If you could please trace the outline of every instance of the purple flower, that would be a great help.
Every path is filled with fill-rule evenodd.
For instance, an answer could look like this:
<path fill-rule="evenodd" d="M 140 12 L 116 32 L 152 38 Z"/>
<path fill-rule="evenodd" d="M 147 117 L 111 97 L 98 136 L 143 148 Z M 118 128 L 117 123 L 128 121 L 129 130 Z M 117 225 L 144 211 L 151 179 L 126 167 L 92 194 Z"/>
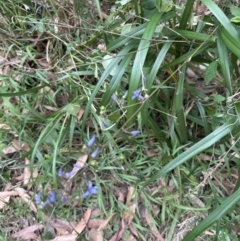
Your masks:
<path fill-rule="evenodd" d="M 132 100 L 136 99 L 140 100 L 144 100 L 144 98 L 141 94 L 141 90 L 137 90 L 133 91 L 133 93 Z"/>
<path fill-rule="evenodd" d="M 80 197 L 85 198 L 93 194 L 97 194 L 98 192 L 98 187 L 97 186 L 93 186 L 91 181 L 87 181 L 88 188 L 86 192 Z"/>
<path fill-rule="evenodd" d="M 134 130 L 130 132 L 132 136 L 135 136 L 141 133 L 142 132 L 138 130 Z"/>
<path fill-rule="evenodd" d="M 67 197 L 66 196 L 62 196 L 61 198 L 61 202 L 64 203 L 66 203 L 67 199 Z"/>
<path fill-rule="evenodd" d="M 74 164 L 73 166 L 78 169 L 81 169 L 81 166 L 78 164 Z"/>
<path fill-rule="evenodd" d="M 108 127 L 108 124 L 104 122 L 102 122 L 103 127 L 106 128 Z"/>
<path fill-rule="evenodd" d="M 65 174 L 65 178 L 68 179 L 72 177 L 76 172 L 74 171 L 70 171 L 72 172 L 66 172 Z"/>
<path fill-rule="evenodd" d="M 43 204 L 42 206 L 44 209 L 50 204 L 50 200 L 48 198 Z"/>
<path fill-rule="evenodd" d="M 36 205 L 40 205 L 41 203 L 41 194 L 39 191 L 36 195 L 35 201 Z"/>
<path fill-rule="evenodd" d="M 54 190 L 50 192 L 50 194 L 49 199 L 48 199 L 51 204 L 54 204 L 56 201 L 56 193 Z"/>
<path fill-rule="evenodd" d="M 111 97 L 111 99 L 115 102 L 117 102 L 117 98 L 116 94 L 113 94 Z"/>
<path fill-rule="evenodd" d="M 58 172 L 58 176 L 61 177 L 62 177 L 63 173 L 63 169 L 61 168 L 59 168 Z"/>
<path fill-rule="evenodd" d="M 96 158 L 97 154 L 98 156 L 99 151 L 99 147 L 95 149 L 95 150 L 91 155 L 92 158 Z"/>
<path fill-rule="evenodd" d="M 87 146 L 90 147 L 95 143 L 96 139 L 96 135 L 94 134 L 90 140 L 88 141 Z"/>
<path fill-rule="evenodd" d="M 124 107 L 125 103 L 125 99 L 122 99 L 120 102 L 121 106 Z"/>

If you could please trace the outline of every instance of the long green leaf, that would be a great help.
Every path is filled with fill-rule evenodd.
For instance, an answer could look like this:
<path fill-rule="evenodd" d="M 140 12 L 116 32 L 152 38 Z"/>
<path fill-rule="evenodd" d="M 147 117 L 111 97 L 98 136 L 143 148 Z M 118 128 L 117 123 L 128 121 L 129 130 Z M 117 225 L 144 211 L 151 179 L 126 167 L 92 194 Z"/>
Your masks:
<path fill-rule="evenodd" d="M 189 19 L 192 13 L 192 8 L 195 1 L 196 0 L 188 0 L 186 3 L 186 5 L 183 13 L 181 19 L 180 24 L 179 28 L 180 26 L 180 29 L 185 29 L 187 24 L 187 22 Z"/>
<path fill-rule="evenodd" d="M 151 88 L 154 81 L 161 65 L 163 61 L 164 60 L 167 53 L 172 44 L 172 42 L 167 42 L 162 46 L 161 50 L 158 55 L 149 75 L 146 85 L 146 90 L 147 88 L 148 93 L 150 93 Z"/>
<path fill-rule="evenodd" d="M 4 93 L 0 92 L 0 96 L 7 97 L 19 96 L 29 94 L 37 91 L 49 85 L 44 84 L 46 85 L 42 85 L 25 91 L 16 92 L 12 93 Z"/>
<path fill-rule="evenodd" d="M 112 78 L 112 79 L 107 89 L 102 98 L 102 100 L 100 104 L 100 106 L 106 106 L 110 99 L 112 95 L 116 89 L 120 84 L 123 75 L 133 56 L 133 54 L 128 54 L 130 55 L 126 55 L 121 62 L 118 67 L 117 67 L 115 72 L 116 72 Z"/>
<path fill-rule="evenodd" d="M 187 150 L 174 159 L 160 170 L 160 171 L 154 174 L 149 180 L 145 182 L 143 186 L 146 187 L 157 179 L 164 175 L 185 162 L 199 153 L 205 150 L 214 144 L 218 141 L 223 137 L 230 133 L 236 125 L 237 121 L 235 118 L 232 118 L 223 125 L 197 143 Z"/>
<path fill-rule="evenodd" d="M 221 35 L 223 40 L 226 45 L 232 52 L 233 53 L 239 58 L 240 58 L 240 42 L 238 38 L 234 38 L 227 30 L 223 29 L 222 28 Z"/>
<path fill-rule="evenodd" d="M 118 65 L 119 63 L 123 58 L 123 56 L 127 55 L 130 50 L 135 47 L 135 42 L 132 42 L 132 43 L 126 46 L 123 50 L 119 52 L 118 56 L 113 59 L 107 67 L 103 73 L 96 86 L 93 92 L 90 97 L 84 112 L 84 115 L 82 121 L 82 131 L 84 130 L 86 121 L 91 108 L 92 103 L 94 99 L 100 88 L 104 82 L 108 77 L 114 68 L 114 67 Z"/>
<path fill-rule="evenodd" d="M 228 89 L 231 94 L 232 92 L 232 88 L 230 72 L 230 67 L 228 55 L 228 51 L 225 44 L 224 44 L 219 30 L 217 33 L 218 38 L 217 39 L 217 44 L 219 59 L 220 64 L 222 71 L 223 76 L 224 78 L 224 82 L 225 82 Z"/>
<path fill-rule="evenodd" d="M 234 205 L 238 203 L 240 200 L 240 189 L 239 189 L 227 199 L 217 208 L 206 218 L 189 233 L 183 240 L 184 241 L 191 241 L 195 240 L 196 237 L 208 228 L 212 226 L 212 225 L 223 217 L 230 209 L 234 207 Z"/>
<path fill-rule="evenodd" d="M 217 5 L 216 3 L 211 0 L 202 0 L 202 1 L 212 13 L 224 27 L 229 33 L 229 34 L 233 36 L 233 38 L 238 39 L 239 39 L 239 36 L 237 31 L 234 26 L 230 21 L 226 15 L 223 12 Z"/>
<path fill-rule="evenodd" d="M 175 29 L 173 30 L 169 28 L 164 27 L 163 32 L 164 36 L 173 37 L 182 37 L 184 39 L 190 40 L 190 39 L 194 40 L 210 42 L 214 42 L 215 40 L 215 38 L 213 36 L 203 33 L 196 32 L 188 30 Z"/>
<path fill-rule="evenodd" d="M 130 125 L 134 122 L 134 118 L 133 117 L 137 109 L 137 105 L 133 105 L 133 103 L 137 101 L 136 100 L 132 101 L 132 93 L 139 88 L 140 88 L 141 78 L 141 71 L 144 65 L 144 64 L 151 41 L 152 38 L 157 25 L 162 15 L 161 13 L 155 13 L 150 20 L 142 37 L 142 39 L 138 47 L 138 51 L 136 55 L 133 67 L 129 85 L 128 98 L 127 102 L 129 107 L 128 106 L 127 113 L 127 118 L 129 122 L 127 123 Z"/>

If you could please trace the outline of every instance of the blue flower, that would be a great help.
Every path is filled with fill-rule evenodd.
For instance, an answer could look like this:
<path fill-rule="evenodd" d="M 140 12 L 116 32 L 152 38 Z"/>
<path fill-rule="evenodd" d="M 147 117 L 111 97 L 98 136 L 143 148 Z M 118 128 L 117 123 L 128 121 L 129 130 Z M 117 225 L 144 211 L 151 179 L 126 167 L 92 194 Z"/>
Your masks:
<path fill-rule="evenodd" d="M 91 155 L 92 158 L 96 158 L 97 154 L 98 156 L 99 151 L 99 147 L 95 149 L 95 150 Z"/>
<path fill-rule="evenodd" d="M 132 136 L 135 136 L 141 133 L 142 132 L 138 130 L 134 130 L 130 132 Z"/>
<path fill-rule="evenodd" d="M 81 169 L 81 166 L 78 164 L 74 164 L 73 166 L 78 169 Z"/>
<path fill-rule="evenodd" d="M 44 209 L 50 204 L 50 200 L 48 198 L 43 204 L 42 206 Z"/>
<path fill-rule="evenodd" d="M 66 203 L 67 199 L 67 197 L 66 196 L 62 196 L 61 198 L 61 202 L 64 203 Z"/>
<path fill-rule="evenodd" d="M 85 198 L 93 194 L 97 194 L 98 192 L 98 187 L 97 186 L 93 186 L 92 182 L 91 181 L 87 181 L 88 188 L 86 192 L 80 197 Z"/>
<path fill-rule="evenodd" d="M 61 177 L 62 177 L 63 173 L 63 169 L 61 168 L 59 168 L 58 172 L 58 176 Z"/>
<path fill-rule="evenodd" d="M 53 204 L 56 202 L 56 193 L 54 190 L 50 192 L 49 201 L 52 205 Z"/>
<path fill-rule="evenodd" d="M 136 99 L 140 100 L 144 100 L 144 98 L 141 94 L 141 90 L 137 90 L 133 91 L 133 93 L 132 100 Z"/>
<path fill-rule="evenodd" d="M 36 205 L 40 205 L 41 203 L 41 194 L 39 191 L 36 195 L 35 201 Z"/>
<path fill-rule="evenodd" d="M 68 179 L 72 177 L 76 172 L 74 171 L 70 171 L 72 172 L 66 172 L 65 174 L 65 178 Z"/>
<path fill-rule="evenodd" d="M 111 97 L 111 99 L 115 102 L 117 102 L 117 98 L 116 94 L 113 94 Z"/>
<path fill-rule="evenodd" d="M 94 134 L 90 140 L 88 141 L 87 146 L 90 147 L 95 143 L 96 139 L 96 135 Z"/>

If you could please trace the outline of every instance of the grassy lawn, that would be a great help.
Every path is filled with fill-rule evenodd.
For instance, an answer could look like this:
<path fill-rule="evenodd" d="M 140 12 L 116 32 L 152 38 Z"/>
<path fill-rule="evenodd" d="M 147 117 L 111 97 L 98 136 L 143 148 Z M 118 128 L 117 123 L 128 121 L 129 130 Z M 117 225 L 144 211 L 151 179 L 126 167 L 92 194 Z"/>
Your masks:
<path fill-rule="evenodd" d="M 97 241 L 125 241 L 144 240 L 149 241 L 240 240 L 240 181 L 239 177 L 240 165 L 239 89 L 240 71 L 240 10 L 238 1 L 215 2 L 210 0 L 180 2 L 164 0 L 125 0 L 113 1 L 49 0 L 45 1 L 25 0 L 6 0 L 0 2 L 0 204 L 0 240 L 41 240 L 64 241 L 84 240 Z"/>

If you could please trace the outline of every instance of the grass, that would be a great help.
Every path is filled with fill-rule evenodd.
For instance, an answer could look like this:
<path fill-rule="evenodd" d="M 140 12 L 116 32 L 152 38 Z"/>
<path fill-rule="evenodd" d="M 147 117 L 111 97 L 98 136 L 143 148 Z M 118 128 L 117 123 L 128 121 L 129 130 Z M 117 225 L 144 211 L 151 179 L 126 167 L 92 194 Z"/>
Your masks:
<path fill-rule="evenodd" d="M 238 20 L 240 13 L 239 7 L 230 2 L 202 1 L 206 7 L 194 1 L 187 1 L 185 5 L 167 1 L 127 1 L 82 3 L 78 1 L 62 2 L 51 0 L 43 2 L 8 0 L 0 3 L 1 14 L 0 33 L 1 44 L 0 53 L 1 76 L 0 105 L 0 190 L 1 228 L 0 240 L 141 240 L 239 240 L 239 163 L 239 63 L 240 52 Z M 203 8 L 205 12 L 198 19 L 198 10 Z"/>

